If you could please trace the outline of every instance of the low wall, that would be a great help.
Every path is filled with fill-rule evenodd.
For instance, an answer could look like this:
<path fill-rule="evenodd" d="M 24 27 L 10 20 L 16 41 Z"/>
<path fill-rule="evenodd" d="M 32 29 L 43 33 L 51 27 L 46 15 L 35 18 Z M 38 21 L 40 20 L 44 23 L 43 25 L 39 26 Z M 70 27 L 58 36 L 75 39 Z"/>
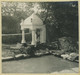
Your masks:
<path fill-rule="evenodd" d="M 22 37 L 22 35 L 20 34 L 15 35 L 17 34 L 8 34 L 4 35 L 3 33 L 2 38 L 2 43 L 5 44 L 12 44 L 21 43 Z M 30 42 L 32 37 L 31 38 L 31 34 L 25 34 L 25 38 L 27 43 Z"/>

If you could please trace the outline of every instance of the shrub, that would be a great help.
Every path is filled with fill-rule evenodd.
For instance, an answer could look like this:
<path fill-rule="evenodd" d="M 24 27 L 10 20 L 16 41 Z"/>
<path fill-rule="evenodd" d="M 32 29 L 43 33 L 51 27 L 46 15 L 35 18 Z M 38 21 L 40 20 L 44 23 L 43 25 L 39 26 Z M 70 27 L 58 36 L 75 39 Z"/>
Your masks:
<path fill-rule="evenodd" d="M 76 47 L 76 43 L 77 45 L 76 41 L 72 41 L 74 40 L 70 37 L 61 37 L 63 38 L 59 38 L 59 40 L 60 46 L 59 46 L 61 50 L 66 51 L 72 52 L 76 52 L 77 48 Z"/>
<path fill-rule="evenodd" d="M 29 56 L 34 56 L 35 54 L 35 48 L 32 44 L 31 46 L 27 46 L 26 49 L 27 54 L 31 55 Z"/>

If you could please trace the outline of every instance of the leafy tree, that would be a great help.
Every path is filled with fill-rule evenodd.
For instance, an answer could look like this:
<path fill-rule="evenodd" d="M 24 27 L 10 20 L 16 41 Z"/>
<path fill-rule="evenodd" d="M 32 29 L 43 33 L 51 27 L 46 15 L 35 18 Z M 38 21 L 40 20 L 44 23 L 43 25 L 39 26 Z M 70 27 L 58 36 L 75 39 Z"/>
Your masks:
<path fill-rule="evenodd" d="M 77 39 L 78 41 L 78 2 L 74 1 L 76 2 L 72 2 L 73 1 L 69 2 L 2 2 L 2 15 L 8 17 L 6 16 L 10 16 L 16 19 L 14 19 L 15 22 L 14 23 L 18 26 L 16 27 L 15 25 L 16 32 L 18 32 L 19 34 L 20 29 L 20 25 L 19 25 L 22 18 L 24 19 L 31 15 L 34 12 L 41 18 L 46 26 L 47 30 L 47 41 L 53 41 L 58 38 L 61 37 L 65 36 L 69 36 Z M 6 23 L 6 21 L 7 23 L 6 18 L 1 17 L 3 18 L 3 24 L 5 25 L 2 25 L 3 29 L 3 32 L 5 33 L 4 31 L 6 31 L 6 28 L 4 28 L 10 25 L 11 24 Z M 14 34 L 14 29 L 13 32 Z M 6 24 L 7 26 L 5 26 Z M 17 28 L 19 29 L 16 29 Z"/>
<path fill-rule="evenodd" d="M 50 36 L 48 37 L 50 42 L 51 39 L 51 41 L 56 38 L 58 38 L 64 36 L 69 36 L 77 39 L 78 41 L 78 3 L 76 2 L 43 2 L 45 3 L 40 3 L 42 7 L 42 8 L 46 10 L 46 13 L 44 10 L 45 15 L 44 16 L 42 15 L 45 19 L 44 19 L 46 27 L 47 27 L 47 36 Z"/>

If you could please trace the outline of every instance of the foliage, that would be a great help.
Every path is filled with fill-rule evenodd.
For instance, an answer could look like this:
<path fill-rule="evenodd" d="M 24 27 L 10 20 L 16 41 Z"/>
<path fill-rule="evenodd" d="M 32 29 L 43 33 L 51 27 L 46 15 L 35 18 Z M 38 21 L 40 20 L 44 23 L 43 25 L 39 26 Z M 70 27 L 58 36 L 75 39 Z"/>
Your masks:
<path fill-rule="evenodd" d="M 60 46 L 59 44 L 60 49 L 64 52 L 78 52 L 78 49 L 74 40 L 70 37 L 61 37 L 63 38 L 59 38 L 59 40 Z"/>
<path fill-rule="evenodd" d="M 21 30 L 18 29 L 18 19 L 17 18 L 13 16 L 14 17 L 10 16 L 2 16 L 2 32 L 3 34 L 16 33 Z M 19 28 L 20 28 L 20 27 L 19 26 Z"/>
<path fill-rule="evenodd" d="M 34 12 L 41 18 L 46 26 L 47 30 L 47 40 L 48 42 L 53 41 L 61 37 L 65 37 L 63 36 L 75 38 L 77 41 L 78 39 L 78 2 L 76 1 L 72 2 L 74 1 L 69 1 L 71 2 L 2 2 L 2 15 L 7 17 L 8 16 L 14 17 L 16 19 L 10 19 L 12 21 L 16 21 L 13 23 L 10 22 L 10 24 L 9 23 L 8 24 L 6 19 L 6 18 L 1 17 L 3 18 L 2 22 L 4 23 L 2 25 L 3 29 L 3 33 L 11 33 L 13 30 L 13 33 L 19 33 L 20 31 L 20 20 L 23 19 L 27 18 L 29 16 Z M 11 28 L 15 27 L 14 29 L 9 31 L 10 32 L 5 32 L 8 31 L 8 28 L 6 28 L 10 26 L 11 25 L 12 26 Z M 11 24 L 13 24 L 13 26 L 12 25 Z M 15 32 L 14 30 L 15 29 Z M 9 20 L 8 21 L 9 22 Z"/>
<path fill-rule="evenodd" d="M 27 46 L 26 49 L 27 54 L 31 55 L 29 56 L 34 56 L 35 54 L 35 47 L 33 46 Z"/>
<path fill-rule="evenodd" d="M 49 39 L 49 41 L 53 41 L 53 37 L 55 39 L 56 38 L 63 37 L 61 36 L 66 36 L 75 37 L 77 40 L 78 36 L 78 6 L 77 2 L 52 2 L 54 3 L 50 2 L 49 3 L 47 2 L 48 3 L 44 2 L 45 3 L 41 3 L 43 8 L 44 8 L 48 11 L 44 13 L 46 14 L 45 17 L 45 21 L 44 19 L 45 23 L 45 24 L 47 28 L 47 36 Z M 75 33 L 74 31 L 75 29 Z"/>

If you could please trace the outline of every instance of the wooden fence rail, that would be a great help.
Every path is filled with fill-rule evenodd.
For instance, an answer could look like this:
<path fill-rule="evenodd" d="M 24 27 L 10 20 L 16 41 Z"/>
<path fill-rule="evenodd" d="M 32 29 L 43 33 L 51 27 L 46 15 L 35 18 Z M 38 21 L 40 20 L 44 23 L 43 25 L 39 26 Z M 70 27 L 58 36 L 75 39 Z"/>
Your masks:
<path fill-rule="evenodd" d="M 18 33 L 20 34 L 2 34 L 2 36 L 11 36 L 9 35 L 13 36 L 18 35 L 22 35 L 22 33 Z M 29 33 L 24 33 L 27 34 L 31 34 Z"/>

